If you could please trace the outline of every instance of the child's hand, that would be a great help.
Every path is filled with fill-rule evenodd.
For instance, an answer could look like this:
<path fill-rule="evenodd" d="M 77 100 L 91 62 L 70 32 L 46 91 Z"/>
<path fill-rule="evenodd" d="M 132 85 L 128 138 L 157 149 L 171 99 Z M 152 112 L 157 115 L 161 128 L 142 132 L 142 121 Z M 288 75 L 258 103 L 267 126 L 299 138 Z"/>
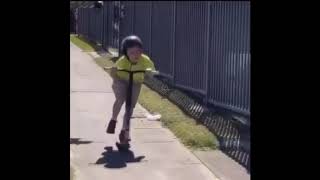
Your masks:
<path fill-rule="evenodd" d="M 104 67 L 104 69 L 108 71 L 108 73 L 109 71 L 111 76 L 114 80 L 116 77 L 117 68 L 115 67 Z"/>

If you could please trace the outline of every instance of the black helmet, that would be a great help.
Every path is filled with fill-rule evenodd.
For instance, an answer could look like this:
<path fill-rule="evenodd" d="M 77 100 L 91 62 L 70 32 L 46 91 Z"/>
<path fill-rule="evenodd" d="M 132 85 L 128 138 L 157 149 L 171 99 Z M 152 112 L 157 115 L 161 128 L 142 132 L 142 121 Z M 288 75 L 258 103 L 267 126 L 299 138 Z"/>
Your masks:
<path fill-rule="evenodd" d="M 126 57 L 127 55 L 127 49 L 133 47 L 137 46 L 141 48 L 142 48 L 143 44 L 141 40 L 138 36 L 134 35 L 132 35 L 125 37 L 122 41 L 121 45 L 121 49 L 122 55 L 123 53 Z"/>

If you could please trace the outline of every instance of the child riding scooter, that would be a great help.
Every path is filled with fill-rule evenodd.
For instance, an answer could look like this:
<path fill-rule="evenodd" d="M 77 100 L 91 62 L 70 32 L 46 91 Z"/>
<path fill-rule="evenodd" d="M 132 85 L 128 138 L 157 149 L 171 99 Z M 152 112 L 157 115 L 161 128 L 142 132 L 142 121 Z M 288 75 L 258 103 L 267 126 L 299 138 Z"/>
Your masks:
<path fill-rule="evenodd" d="M 152 73 L 156 73 L 155 68 L 153 63 L 147 55 L 143 54 L 142 43 L 141 39 L 139 37 L 132 35 L 124 38 L 121 45 L 121 49 L 123 56 L 120 57 L 115 64 L 115 67 L 111 68 L 111 75 L 113 78 L 113 83 L 112 88 L 116 99 L 113 105 L 113 108 L 111 120 L 110 120 L 106 131 L 110 134 L 114 134 L 116 126 L 117 120 L 118 115 L 122 106 L 125 101 L 126 103 L 125 110 L 125 114 L 123 120 L 123 124 L 122 129 L 119 135 L 120 142 L 116 144 L 120 151 L 122 149 L 127 149 L 130 147 L 129 142 L 131 140 L 130 135 L 130 119 L 138 99 L 139 93 L 140 95 L 141 86 L 144 80 L 145 73 L 151 72 Z"/>

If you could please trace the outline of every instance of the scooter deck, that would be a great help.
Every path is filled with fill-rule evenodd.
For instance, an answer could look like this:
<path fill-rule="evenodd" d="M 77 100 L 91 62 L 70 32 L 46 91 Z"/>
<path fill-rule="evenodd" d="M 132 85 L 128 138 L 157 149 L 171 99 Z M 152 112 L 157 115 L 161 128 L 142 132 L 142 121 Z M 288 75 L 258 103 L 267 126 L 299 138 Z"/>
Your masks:
<path fill-rule="evenodd" d="M 130 147 L 130 144 L 122 144 L 118 142 L 116 142 L 116 145 L 119 151 L 128 151 Z"/>

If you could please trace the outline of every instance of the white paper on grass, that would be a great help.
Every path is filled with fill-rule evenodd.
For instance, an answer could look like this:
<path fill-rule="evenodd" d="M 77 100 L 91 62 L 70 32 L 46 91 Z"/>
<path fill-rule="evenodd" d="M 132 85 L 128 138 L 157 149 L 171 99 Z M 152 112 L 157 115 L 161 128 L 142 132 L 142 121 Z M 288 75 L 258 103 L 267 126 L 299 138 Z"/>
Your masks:
<path fill-rule="evenodd" d="M 146 115 L 145 113 L 146 118 L 148 119 L 146 120 L 155 121 L 160 120 L 161 116 L 160 114 L 151 114 L 147 113 Z"/>

